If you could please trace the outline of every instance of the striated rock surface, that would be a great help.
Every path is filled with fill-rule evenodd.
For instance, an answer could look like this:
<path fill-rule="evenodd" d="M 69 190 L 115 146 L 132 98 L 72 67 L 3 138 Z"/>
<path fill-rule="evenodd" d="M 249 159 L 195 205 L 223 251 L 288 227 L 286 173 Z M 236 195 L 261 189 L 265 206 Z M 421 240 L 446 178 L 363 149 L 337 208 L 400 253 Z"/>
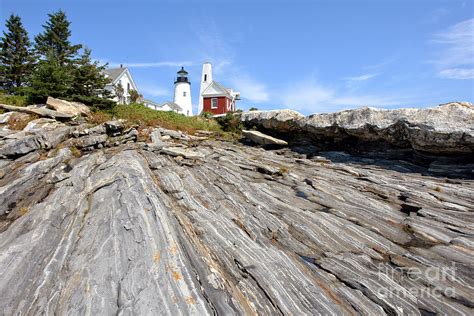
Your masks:
<path fill-rule="evenodd" d="M 0 313 L 5 315 L 70 314 L 238 315 L 247 314 L 279 315 L 345 314 L 388 315 L 472 314 L 474 306 L 474 181 L 421 175 L 416 166 L 404 161 L 365 160 L 340 152 L 325 152 L 320 156 L 308 156 L 285 149 L 271 150 L 212 140 L 188 142 L 186 134 L 176 135 L 160 150 L 144 150 L 163 141 L 155 133 L 150 144 L 138 143 L 128 136 L 135 129 L 111 128 L 119 125 L 111 122 L 102 125 L 70 127 L 66 140 L 46 146 L 37 146 L 0 159 L 0 254 Z M 0 130 L 0 152 L 11 152 L 13 142 L 25 142 L 28 137 L 42 133 L 47 140 L 64 127 L 48 128 L 50 123 L 36 125 L 32 133 Z M 100 147 L 94 140 L 79 154 L 68 143 L 102 136 Z M 117 147 L 110 141 L 125 136 Z"/>
<path fill-rule="evenodd" d="M 254 111 L 243 113 L 241 117 L 242 122 L 249 126 L 255 126 L 270 130 L 280 134 L 286 134 L 287 139 L 299 134 L 312 139 L 315 144 L 328 141 L 345 145 L 349 142 L 356 142 L 360 145 L 375 142 L 388 144 L 398 148 L 408 148 L 423 152 L 435 154 L 469 154 L 474 153 L 474 108 L 471 103 L 455 102 L 432 108 L 420 109 L 407 109 L 385 110 L 366 107 L 352 110 L 347 110 L 334 113 L 316 114 L 304 117 L 296 112 L 288 110 L 263 111 Z"/>

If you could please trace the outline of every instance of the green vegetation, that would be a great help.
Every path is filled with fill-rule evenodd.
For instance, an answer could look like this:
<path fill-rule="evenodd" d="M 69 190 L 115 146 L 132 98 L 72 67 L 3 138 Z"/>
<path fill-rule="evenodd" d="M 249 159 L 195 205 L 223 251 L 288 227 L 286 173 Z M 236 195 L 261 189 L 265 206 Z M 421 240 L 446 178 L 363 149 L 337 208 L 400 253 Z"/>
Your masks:
<path fill-rule="evenodd" d="M 152 126 L 160 126 L 164 128 L 184 131 L 191 134 L 198 130 L 205 130 L 218 132 L 222 131 L 219 125 L 215 120 L 197 116 L 193 117 L 189 117 L 175 112 L 155 111 L 141 104 L 134 103 L 129 105 L 116 105 L 112 111 L 96 111 L 92 116 L 92 120 L 97 123 L 104 121 L 113 117 L 126 120 L 131 124 L 135 124 L 141 127 Z"/>
<path fill-rule="evenodd" d="M 0 104 L 14 105 L 17 106 L 24 106 L 28 104 L 28 102 L 27 97 L 20 95 L 10 95 L 3 93 L 5 92 L 0 91 Z"/>
<path fill-rule="evenodd" d="M 251 111 L 258 111 L 258 108 L 254 107 L 252 107 L 248 110 Z"/>
<path fill-rule="evenodd" d="M 240 116 L 241 115 L 230 112 L 228 112 L 225 116 L 217 117 L 216 120 L 221 126 L 223 130 L 223 131 L 235 133 L 240 133 L 240 132 L 243 128 L 242 124 L 240 121 Z"/>

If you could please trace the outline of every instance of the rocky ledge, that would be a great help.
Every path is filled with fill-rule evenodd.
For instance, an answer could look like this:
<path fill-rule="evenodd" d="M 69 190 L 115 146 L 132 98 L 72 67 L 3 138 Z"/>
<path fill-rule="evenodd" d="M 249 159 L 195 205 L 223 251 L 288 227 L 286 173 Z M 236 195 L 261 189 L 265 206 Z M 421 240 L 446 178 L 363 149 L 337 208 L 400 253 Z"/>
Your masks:
<path fill-rule="evenodd" d="M 150 131 L 147 143 L 137 141 L 136 130 L 115 121 L 95 126 L 83 125 L 73 126 L 47 119 L 39 119 L 20 132 L 2 128 L 0 135 L 0 204 L 1 208 L 0 251 L 0 312 L 5 315 L 68 314 L 197 314 L 282 314 L 301 315 L 305 314 L 430 315 L 435 314 L 472 315 L 474 306 L 473 272 L 474 252 L 474 181 L 421 175 L 409 162 L 397 161 L 373 163 L 338 151 L 325 152 L 323 156 L 300 154 L 286 148 L 269 150 L 216 140 L 211 135 L 193 136 L 157 128 Z"/>
<path fill-rule="evenodd" d="M 267 133 L 280 137 L 289 142 L 292 147 L 305 153 L 329 150 L 342 150 L 357 154 L 383 155 L 388 158 L 408 160 L 427 166 L 434 161 L 436 165 L 442 164 L 441 158 L 451 160 L 448 164 L 474 164 L 474 107 L 468 102 L 454 102 L 431 108 L 386 110 L 365 107 L 353 110 L 348 110 L 332 113 L 312 115 L 305 117 L 297 112 L 289 110 L 263 111 L 251 111 L 241 115 L 242 122 L 249 127 L 255 126 L 260 129 L 264 129 Z M 473 165 L 465 167 L 466 170 L 473 169 Z"/>

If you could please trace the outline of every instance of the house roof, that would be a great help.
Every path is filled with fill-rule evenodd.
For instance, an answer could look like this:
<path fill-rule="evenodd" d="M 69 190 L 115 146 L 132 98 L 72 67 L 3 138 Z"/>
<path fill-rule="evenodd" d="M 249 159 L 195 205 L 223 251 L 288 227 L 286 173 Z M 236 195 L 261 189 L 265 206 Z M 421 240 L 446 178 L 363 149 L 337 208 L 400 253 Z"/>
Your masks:
<path fill-rule="evenodd" d="M 144 103 L 155 106 L 159 107 L 163 106 L 158 103 L 148 99 L 143 99 L 143 103 Z"/>
<path fill-rule="evenodd" d="M 162 103 L 161 106 L 162 107 L 166 106 L 165 105 L 169 106 L 172 110 L 177 111 L 182 111 L 182 108 L 177 104 L 173 102 L 169 101 Z"/>
<path fill-rule="evenodd" d="M 121 77 L 125 74 L 129 76 L 132 87 L 134 90 L 138 91 L 138 88 L 130 72 L 127 67 L 119 67 L 117 68 L 109 68 L 104 70 L 104 72 L 111 80 L 111 82 L 107 85 L 112 86 L 110 85 L 115 85 Z"/>
<path fill-rule="evenodd" d="M 229 88 L 226 88 L 219 83 L 215 81 L 212 81 L 204 90 L 202 93 L 202 97 L 208 97 L 225 96 L 229 98 L 234 98 L 238 100 L 240 99 L 240 93 L 236 92 Z"/>
<path fill-rule="evenodd" d="M 204 90 L 202 93 L 202 96 L 226 96 L 231 97 L 229 91 L 216 81 L 212 81 Z"/>
<path fill-rule="evenodd" d="M 104 73 L 110 78 L 112 82 L 114 82 L 120 77 L 122 73 L 126 71 L 127 68 L 119 67 L 117 68 L 109 68 L 104 70 Z"/>

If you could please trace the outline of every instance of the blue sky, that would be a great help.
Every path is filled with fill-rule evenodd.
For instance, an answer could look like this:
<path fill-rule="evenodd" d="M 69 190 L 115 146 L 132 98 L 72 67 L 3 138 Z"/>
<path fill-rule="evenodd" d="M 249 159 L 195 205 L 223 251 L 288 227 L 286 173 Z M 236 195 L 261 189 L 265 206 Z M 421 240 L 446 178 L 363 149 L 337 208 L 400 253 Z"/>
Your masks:
<path fill-rule="evenodd" d="M 129 67 L 141 93 L 147 98 L 160 102 L 172 100 L 174 76 L 182 64 L 189 71 L 192 88 L 193 105 L 198 103 L 199 84 L 202 61 L 208 60 L 213 63 L 215 80 L 242 93 L 242 99 L 237 107 L 245 109 L 253 106 L 262 109 L 291 108 L 304 113 L 328 112 L 365 105 L 388 108 L 431 106 L 456 100 L 474 102 L 474 0 L 420 0 L 312 1 L 308 0 L 218 1 L 132 1 L 90 0 L 74 1 L 0 0 L 0 8 L 3 32 L 5 19 L 12 13 L 20 15 L 31 37 L 41 31 L 48 13 L 60 9 L 65 10 L 72 25 L 72 43 L 81 43 L 91 48 L 95 58 L 114 66 L 123 64 Z"/>

